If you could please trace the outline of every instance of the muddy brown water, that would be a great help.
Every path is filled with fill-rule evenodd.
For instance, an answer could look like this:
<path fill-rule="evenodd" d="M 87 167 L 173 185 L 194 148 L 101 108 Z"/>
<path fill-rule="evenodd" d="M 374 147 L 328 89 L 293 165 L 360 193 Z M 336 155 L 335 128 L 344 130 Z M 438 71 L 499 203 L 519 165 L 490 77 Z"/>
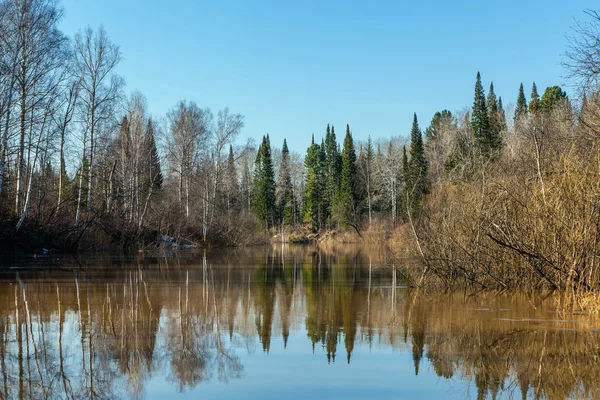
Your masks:
<path fill-rule="evenodd" d="M 102 254 L 76 258 L 55 256 L 2 258 L 0 272 L 0 398 L 217 398 L 222 399 L 413 398 L 428 399 L 451 398 L 600 398 L 600 332 L 585 315 L 563 315 L 557 311 L 554 297 L 480 293 L 472 297 L 464 293 L 424 293 L 404 286 L 401 264 L 394 263 L 385 248 L 349 246 L 322 248 L 310 246 L 276 246 L 203 252 L 198 250 L 170 251 L 126 256 Z"/>

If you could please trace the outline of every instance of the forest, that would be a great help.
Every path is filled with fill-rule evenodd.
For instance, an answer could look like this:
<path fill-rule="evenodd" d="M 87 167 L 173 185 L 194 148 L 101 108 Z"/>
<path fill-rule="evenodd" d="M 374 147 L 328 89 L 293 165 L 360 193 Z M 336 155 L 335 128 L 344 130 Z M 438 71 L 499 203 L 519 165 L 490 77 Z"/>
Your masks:
<path fill-rule="evenodd" d="M 304 155 L 289 149 L 286 142 L 272 144 L 269 135 L 243 142 L 244 116 L 227 108 L 217 111 L 182 99 L 163 116 L 150 115 L 144 93 L 125 90 L 125 80 L 116 72 L 123 55 L 103 27 L 83 29 L 70 38 L 58 29 L 64 11 L 56 0 L 1 0 L 0 7 L 0 245 L 3 250 L 48 251 L 82 251 L 104 249 L 134 250 L 168 244 L 195 246 L 237 246 L 278 241 L 298 242 L 329 239 L 343 241 L 388 241 L 399 257 L 410 260 L 407 275 L 416 284 L 466 285 L 476 288 L 544 287 L 585 292 L 595 289 L 600 281 L 596 264 L 600 234 L 599 186 L 600 104 L 600 14 L 589 9 L 568 35 L 568 45 L 562 57 L 572 95 L 557 85 L 538 90 L 535 83 L 515 83 L 515 98 L 506 103 L 476 72 L 473 105 L 457 111 L 441 110 L 423 125 L 415 113 L 409 135 L 355 141 L 349 123 L 336 131 L 334 124 L 316 128 Z"/>

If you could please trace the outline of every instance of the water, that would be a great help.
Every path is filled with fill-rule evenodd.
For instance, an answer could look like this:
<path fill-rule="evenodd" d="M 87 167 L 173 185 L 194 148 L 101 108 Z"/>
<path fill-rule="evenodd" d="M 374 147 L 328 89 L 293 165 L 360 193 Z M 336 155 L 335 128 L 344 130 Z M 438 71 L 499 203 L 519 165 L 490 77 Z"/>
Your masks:
<path fill-rule="evenodd" d="M 3 259 L 0 274 L 0 398 L 135 398 L 304 399 L 421 398 L 600 398 L 600 333 L 585 316 L 564 316 L 556 311 L 556 299 L 516 295 L 428 293 L 405 288 L 400 268 L 383 248 L 345 247 L 322 249 L 298 246 L 244 249 L 207 252 L 198 251 L 129 257 L 101 255 L 77 259 L 51 257 Z"/>

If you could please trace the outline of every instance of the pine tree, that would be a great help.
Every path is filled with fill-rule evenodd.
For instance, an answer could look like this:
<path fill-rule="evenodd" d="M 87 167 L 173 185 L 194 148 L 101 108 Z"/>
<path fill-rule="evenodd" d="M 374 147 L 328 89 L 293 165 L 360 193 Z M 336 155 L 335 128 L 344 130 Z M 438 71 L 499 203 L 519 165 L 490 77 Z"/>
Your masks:
<path fill-rule="evenodd" d="M 263 136 L 262 142 L 256 157 L 253 184 L 253 208 L 254 212 L 263 225 L 268 227 L 269 223 L 274 224 L 275 198 L 275 189 L 274 174 L 271 155 L 270 139 L 268 135 Z"/>
<path fill-rule="evenodd" d="M 286 225 L 292 224 L 295 212 L 295 207 L 292 183 L 290 169 L 290 155 L 286 140 L 284 138 L 281 154 L 281 160 L 279 176 L 279 183 L 277 192 L 278 196 L 277 202 L 281 217 L 280 220 Z"/>
<path fill-rule="evenodd" d="M 357 196 L 356 179 L 356 154 L 353 140 L 349 125 L 347 125 L 342 154 L 342 163 L 339 194 L 336 203 L 336 212 L 338 221 L 343 227 L 347 227 L 349 223 L 353 222 L 355 215 L 355 209 Z"/>
<path fill-rule="evenodd" d="M 515 122 L 517 122 L 522 118 L 527 117 L 528 113 L 528 108 L 524 92 L 523 84 L 521 83 L 520 85 L 516 108 L 515 111 Z"/>
<path fill-rule="evenodd" d="M 489 155 L 493 145 L 490 129 L 489 117 L 484 90 L 481 81 L 480 73 L 478 71 L 476 80 L 474 100 L 471 118 L 471 126 L 474 137 L 480 150 L 483 155 Z"/>
<path fill-rule="evenodd" d="M 533 116 L 539 109 L 540 104 L 540 100 L 539 96 L 535 82 L 533 82 L 531 95 L 531 99 L 529 105 L 529 111 Z"/>
<path fill-rule="evenodd" d="M 416 113 L 415 112 L 411 132 L 410 160 L 408 160 L 408 165 L 405 177 L 405 187 L 407 191 L 406 195 L 408 200 L 407 211 L 414 212 L 418 207 L 424 194 L 428 193 L 429 187 L 427 172 L 427 164 L 421 131 L 419 127 Z"/>

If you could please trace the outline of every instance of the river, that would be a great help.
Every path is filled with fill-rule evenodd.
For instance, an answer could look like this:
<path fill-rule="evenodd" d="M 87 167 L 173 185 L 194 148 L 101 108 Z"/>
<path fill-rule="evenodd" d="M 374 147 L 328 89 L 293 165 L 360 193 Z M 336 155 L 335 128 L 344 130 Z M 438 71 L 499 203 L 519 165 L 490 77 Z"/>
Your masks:
<path fill-rule="evenodd" d="M 275 246 L 241 249 L 168 251 L 127 256 L 100 254 L 75 257 L 45 256 L 10 256 L 0 260 L 0 398 L 117 398 L 320 399 L 405 398 L 409 399 L 472 398 L 600 398 L 600 334 L 588 316 L 559 313 L 555 296 L 484 293 L 444 293 L 406 288 L 401 267 L 383 247 L 345 246 Z"/>

